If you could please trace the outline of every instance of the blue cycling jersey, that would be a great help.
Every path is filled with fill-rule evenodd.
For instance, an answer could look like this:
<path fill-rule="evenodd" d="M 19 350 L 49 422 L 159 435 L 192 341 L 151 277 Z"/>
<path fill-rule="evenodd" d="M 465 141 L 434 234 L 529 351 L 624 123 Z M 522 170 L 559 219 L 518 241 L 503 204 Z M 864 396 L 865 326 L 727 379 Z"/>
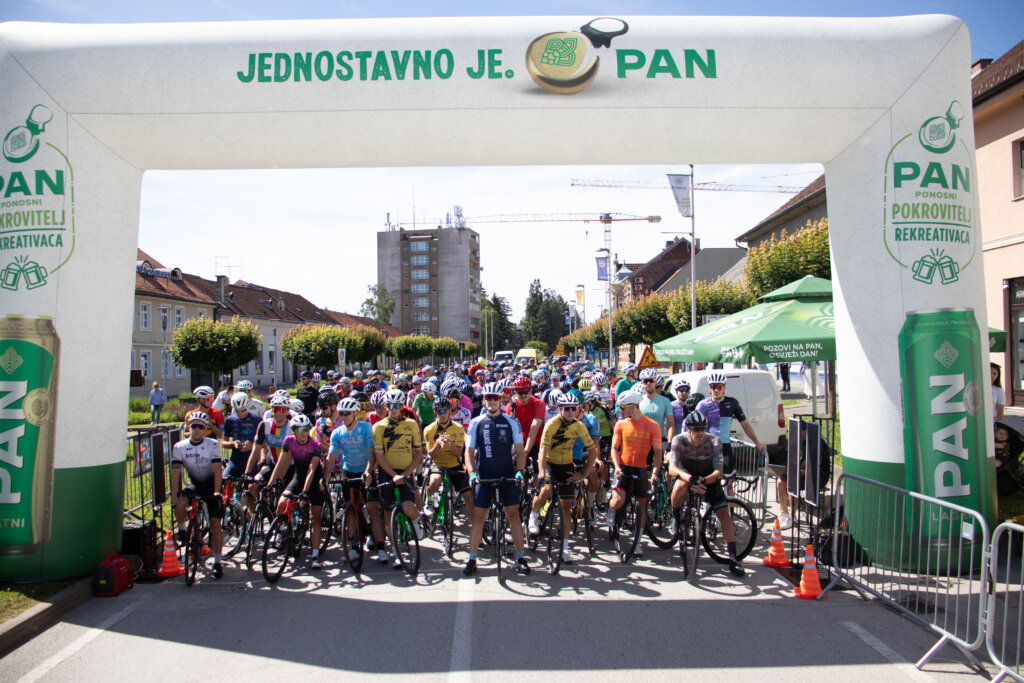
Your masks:
<path fill-rule="evenodd" d="M 467 431 L 467 447 L 475 449 L 475 463 L 478 475 L 483 479 L 510 477 L 515 475 L 515 445 L 524 443 L 521 428 L 518 420 L 502 413 L 493 418 L 485 412 L 472 420 Z"/>
<path fill-rule="evenodd" d="M 583 413 L 579 419 L 586 427 L 595 444 L 599 443 L 600 435 L 600 424 L 596 417 L 588 413 Z M 582 440 L 577 437 L 574 442 L 572 451 L 574 462 L 583 462 L 585 459 L 585 452 Z"/>
<path fill-rule="evenodd" d="M 708 432 L 717 436 L 723 444 L 730 444 L 730 437 L 731 423 L 733 419 L 743 423 L 747 419 L 738 401 L 733 397 L 725 396 L 720 403 L 716 403 L 712 398 L 706 398 L 697 405 L 697 410 L 705 414 L 708 420 Z"/>
<path fill-rule="evenodd" d="M 233 414 L 226 418 L 223 433 L 223 439 L 251 443 L 256 441 L 256 434 L 262 419 L 250 411 L 245 418 L 240 418 L 237 414 Z M 245 451 L 229 446 L 231 453 L 229 461 L 234 463 L 234 469 L 240 469 L 244 472 L 251 450 Z"/>
<path fill-rule="evenodd" d="M 361 472 L 365 471 L 373 449 L 373 436 L 372 427 L 368 421 L 357 421 L 354 427 L 351 431 L 343 423 L 331 432 L 329 453 L 335 455 L 340 452 L 341 458 L 334 457 L 336 468 L 340 467 L 349 472 Z"/>

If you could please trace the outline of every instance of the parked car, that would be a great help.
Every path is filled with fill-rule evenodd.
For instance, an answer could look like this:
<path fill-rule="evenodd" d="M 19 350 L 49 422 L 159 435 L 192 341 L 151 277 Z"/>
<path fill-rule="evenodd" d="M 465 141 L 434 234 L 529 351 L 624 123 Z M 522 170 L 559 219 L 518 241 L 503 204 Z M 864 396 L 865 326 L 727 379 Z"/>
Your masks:
<path fill-rule="evenodd" d="M 499 363 L 507 361 L 512 361 L 514 357 L 514 352 L 510 350 L 505 350 L 501 351 L 496 351 L 494 354 L 494 360 Z"/>
<path fill-rule="evenodd" d="M 721 370 L 727 377 L 726 394 L 736 398 L 759 438 L 768 448 L 770 462 L 785 463 L 787 455 L 787 422 L 780 394 L 773 372 L 759 370 L 737 369 L 733 370 Z M 666 382 L 666 393 L 674 397 L 674 385 L 681 380 L 686 380 L 691 385 L 691 392 L 699 392 L 707 397 L 711 395 L 706 380 L 709 371 L 696 371 L 673 374 Z M 750 440 L 737 422 L 733 421 L 730 429 L 731 439 Z"/>
<path fill-rule="evenodd" d="M 537 349 L 529 348 L 521 348 L 516 356 L 515 361 L 525 366 L 530 365 L 536 367 L 539 363 L 543 355 Z"/>

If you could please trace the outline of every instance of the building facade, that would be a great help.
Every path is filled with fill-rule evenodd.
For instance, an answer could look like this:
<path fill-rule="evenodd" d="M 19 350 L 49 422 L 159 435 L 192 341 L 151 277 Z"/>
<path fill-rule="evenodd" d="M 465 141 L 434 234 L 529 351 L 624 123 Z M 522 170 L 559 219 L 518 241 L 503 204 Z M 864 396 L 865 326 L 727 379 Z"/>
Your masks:
<path fill-rule="evenodd" d="M 1024 407 L 1024 40 L 995 61 L 981 60 L 972 68 L 972 92 L 976 147 L 976 176 L 987 304 L 988 325 L 1007 331 L 1006 352 L 990 353 L 990 360 L 1000 366 L 1008 406 Z"/>
<path fill-rule="evenodd" d="M 736 243 L 746 243 L 748 247 L 754 247 L 770 241 L 772 237 L 781 238 L 783 230 L 790 236 L 809 222 L 813 223 L 823 218 L 827 218 L 827 206 L 825 176 L 821 175 L 755 226 L 735 239 Z"/>
<path fill-rule="evenodd" d="M 467 227 L 439 227 L 434 229 L 418 230 L 395 229 L 378 233 L 378 281 L 383 283 L 396 302 L 391 324 L 406 334 L 420 334 L 436 337 L 450 337 L 459 341 L 480 342 L 480 235 Z"/>

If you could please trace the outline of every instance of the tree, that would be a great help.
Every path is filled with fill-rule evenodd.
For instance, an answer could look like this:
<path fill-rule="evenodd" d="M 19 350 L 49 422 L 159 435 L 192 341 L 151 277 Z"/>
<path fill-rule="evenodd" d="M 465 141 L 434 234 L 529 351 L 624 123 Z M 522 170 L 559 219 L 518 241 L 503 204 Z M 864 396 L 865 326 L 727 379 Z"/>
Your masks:
<path fill-rule="evenodd" d="M 346 346 L 343 328 L 321 324 L 314 325 L 306 324 L 291 328 L 281 339 L 281 355 L 293 364 L 316 367 L 334 367 L 337 363 L 337 354 L 340 347 Z M 348 352 L 346 347 L 346 357 Z"/>
<path fill-rule="evenodd" d="M 398 337 L 394 337 L 388 340 L 387 347 L 389 354 L 395 356 L 398 360 L 408 361 L 417 360 L 432 355 L 434 348 L 434 339 L 425 335 L 405 335 Z"/>
<path fill-rule="evenodd" d="M 364 325 L 342 328 L 342 345 L 346 350 L 347 361 L 353 363 L 363 363 L 372 361 L 386 350 L 388 341 L 382 332 L 374 328 Z"/>
<path fill-rule="evenodd" d="M 632 299 L 615 312 L 613 320 L 613 333 L 616 344 L 630 344 L 630 357 L 634 357 L 635 345 L 641 344 L 652 345 L 675 334 L 675 329 L 669 321 L 667 310 L 669 297 L 665 295 L 651 294 L 644 297 Z"/>
<path fill-rule="evenodd" d="M 481 335 L 485 332 L 484 325 L 488 326 L 486 330 L 488 339 L 492 337 L 490 329 L 493 324 L 493 338 L 495 347 L 503 347 L 507 339 L 510 345 L 515 338 L 515 326 L 511 319 L 511 309 L 506 298 L 495 294 L 488 297 L 485 290 L 481 290 L 480 300 L 481 310 Z"/>
<path fill-rule="evenodd" d="M 367 289 L 370 295 L 362 304 L 360 311 L 360 315 L 372 318 L 379 323 L 386 324 L 390 324 L 391 319 L 396 305 L 394 297 L 389 292 L 383 282 L 379 282 L 373 285 L 369 285 Z"/>
<path fill-rule="evenodd" d="M 219 390 L 219 374 L 229 374 L 236 368 L 258 358 L 262 350 L 262 339 L 257 326 L 250 321 L 242 321 L 236 316 L 229 322 L 200 319 L 187 320 L 175 330 L 168 350 L 177 365 L 190 368 L 203 369 L 214 373 L 214 390 Z"/>
<path fill-rule="evenodd" d="M 809 274 L 826 279 L 831 279 L 828 227 L 827 217 L 813 223 L 808 221 L 806 225 L 789 236 L 784 230 L 779 238 L 774 236 L 767 242 L 749 249 L 744 269 L 746 281 L 755 298 Z"/>
<path fill-rule="evenodd" d="M 523 321 L 523 333 L 526 339 L 546 342 L 551 347 L 557 345 L 559 339 L 569 331 L 565 321 L 568 306 L 566 301 L 552 290 L 548 289 L 542 289 L 539 279 L 535 279 L 531 284 L 526 303 L 526 311 Z"/>
<path fill-rule="evenodd" d="M 442 337 L 440 338 L 432 339 L 432 350 L 430 355 L 435 357 L 448 359 L 457 358 L 460 353 L 460 349 L 459 342 L 449 337 Z"/>
<path fill-rule="evenodd" d="M 549 355 L 550 348 L 549 344 L 543 341 L 535 340 L 526 342 L 525 347 L 538 350 L 543 356 Z"/>
<path fill-rule="evenodd" d="M 714 282 L 696 281 L 698 327 L 704 315 L 732 314 L 754 305 L 756 300 L 746 283 L 742 281 L 732 281 L 719 277 Z M 676 333 L 681 333 L 691 329 L 690 318 L 691 313 L 690 296 L 690 286 L 689 282 L 683 287 L 668 296 L 667 315 Z"/>

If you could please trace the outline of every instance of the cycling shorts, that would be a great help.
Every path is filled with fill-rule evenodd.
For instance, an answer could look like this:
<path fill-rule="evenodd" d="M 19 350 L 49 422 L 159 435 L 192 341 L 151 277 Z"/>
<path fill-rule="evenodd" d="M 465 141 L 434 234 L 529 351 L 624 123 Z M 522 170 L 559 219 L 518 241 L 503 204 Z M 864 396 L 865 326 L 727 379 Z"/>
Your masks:
<path fill-rule="evenodd" d="M 619 490 L 640 500 L 646 500 L 649 495 L 649 488 L 648 483 L 647 470 L 642 468 L 626 466 L 621 467 L 621 474 L 614 482 L 613 489 Z"/>
<path fill-rule="evenodd" d="M 206 481 L 194 482 L 182 489 L 194 491 L 197 496 L 207 498 L 206 502 L 208 514 L 211 519 L 215 518 L 222 519 L 224 516 L 224 508 L 222 496 L 214 493 L 214 481 L 211 479 Z M 188 500 L 183 494 L 182 498 L 187 504 Z"/>
<path fill-rule="evenodd" d="M 435 464 L 430 467 L 430 475 L 448 476 L 452 486 L 455 491 L 460 494 L 470 490 L 469 478 L 467 472 L 461 466 L 448 468 Z"/>
<path fill-rule="evenodd" d="M 558 464 L 548 462 L 544 484 L 549 485 L 557 483 L 559 486 L 559 498 L 572 500 L 575 496 L 575 487 L 571 485 L 567 485 L 568 478 L 576 473 L 577 469 L 574 463 Z"/>
<path fill-rule="evenodd" d="M 381 488 L 377 490 L 378 499 L 382 506 L 386 510 L 393 510 L 396 506 L 394 498 L 394 491 L 395 485 L 389 475 L 382 470 L 378 470 L 377 479 L 380 484 Z M 399 496 L 402 503 L 415 501 L 415 493 L 408 477 L 401 483 L 398 487 Z"/>
<path fill-rule="evenodd" d="M 723 467 L 723 473 L 726 475 L 732 475 L 735 471 L 732 454 L 731 443 L 722 443 Z"/>
<path fill-rule="evenodd" d="M 705 484 L 706 490 L 704 497 L 704 502 L 708 503 L 713 510 L 717 510 L 727 506 L 728 502 L 726 493 L 719 480 L 715 482 Z M 683 481 L 681 477 L 677 477 L 678 481 Z"/>
<path fill-rule="evenodd" d="M 322 482 L 318 478 L 311 486 L 308 492 L 311 507 L 321 507 L 324 505 L 326 496 L 322 486 Z M 306 472 L 299 476 L 298 472 L 291 480 L 284 490 L 285 493 L 296 496 L 301 493 L 305 484 Z"/>
<path fill-rule="evenodd" d="M 493 496 L 493 491 L 496 491 L 500 501 L 504 507 L 519 506 L 519 491 L 518 486 L 515 482 L 503 484 L 487 485 L 478 482 L 475 486 L 474 498 L 473 503 L 476 508 L 485 509 L 489 508 L 492 502 Z"/>

